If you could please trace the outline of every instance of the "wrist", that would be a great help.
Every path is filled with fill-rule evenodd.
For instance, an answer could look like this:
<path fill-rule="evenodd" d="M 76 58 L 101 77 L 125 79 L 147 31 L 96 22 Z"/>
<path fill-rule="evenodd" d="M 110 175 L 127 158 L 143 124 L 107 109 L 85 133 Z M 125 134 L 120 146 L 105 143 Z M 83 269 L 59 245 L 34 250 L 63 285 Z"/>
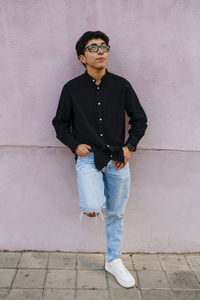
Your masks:
<path fill-rule="evenodd" d="M 129 149 L 130 152 L 136 151 L 136 146 L 129 143 L 128 142 L 125 146 Z"/>
<path fill-rule="evenodd" d="M 128 148 L 129 147 L 125 145 L 124 147 L 131 153 L 132 151 Z"/>

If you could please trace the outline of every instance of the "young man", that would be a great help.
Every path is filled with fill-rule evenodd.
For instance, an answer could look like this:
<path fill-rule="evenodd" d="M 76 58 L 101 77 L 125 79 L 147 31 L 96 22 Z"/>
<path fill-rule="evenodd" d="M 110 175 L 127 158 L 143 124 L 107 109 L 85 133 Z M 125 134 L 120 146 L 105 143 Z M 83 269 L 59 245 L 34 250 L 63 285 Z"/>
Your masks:
<path fill-rule="evenodd" d="M 96 216 L 103 211 L 105 215 L 105 229 L 107 245 L 107 250 L 105 254 L 105 270 L 113 274 L 121 286 L 128 288 L 135 286 L 135 280 L 125 266 L 120 258 L 121 252 L 121 246 L 123 235 L 123 216 L 129 196 L 130 184 L 130 175 L 129 162 L 132 152 L 135 151 L 138 143 L 145 133 L 147 126 L 147 118 L 135 92 L 128 80 L 107 70 L 108 54 L 110 49 L 108 36 L 99 31 L 88 31 L 83 34 L 76 44 L 76 51 L 79 59 L 86 69 L 84 73 L 68 81 L 63 87 L 60 97 L 56 114 L 52 122 L 56 132 L 56 136 L 60 141 L 71 149 L 75 156 L 77 180 L 81 211 L 83 217 L 83 213 L 90 217 Z M 124 144 L 125 132 L 125 111 L 130 118 L 129 123 L 131 126 L 128 132 L 129 136 Z"/>

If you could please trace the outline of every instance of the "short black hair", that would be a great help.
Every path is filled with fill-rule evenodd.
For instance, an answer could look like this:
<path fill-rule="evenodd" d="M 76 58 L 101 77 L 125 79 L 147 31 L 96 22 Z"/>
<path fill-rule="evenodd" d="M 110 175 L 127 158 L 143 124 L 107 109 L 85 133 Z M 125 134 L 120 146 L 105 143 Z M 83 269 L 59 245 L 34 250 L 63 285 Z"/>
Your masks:
<path fill-rule="evenodd" d="M 85 50 L 84 49 L 89 40 L 101 38 L 108 46 L 109 42 L 109 37 L 104 33 L 100 31 L 87 31 L 80 37 L 76 44 L 75 48 L 77 53 L 78 58 L 78 60 L 80 55 L 84 54 Z M 86 68 L 85 64 L 82 62 L 81 62 L 84 66 Z"/>

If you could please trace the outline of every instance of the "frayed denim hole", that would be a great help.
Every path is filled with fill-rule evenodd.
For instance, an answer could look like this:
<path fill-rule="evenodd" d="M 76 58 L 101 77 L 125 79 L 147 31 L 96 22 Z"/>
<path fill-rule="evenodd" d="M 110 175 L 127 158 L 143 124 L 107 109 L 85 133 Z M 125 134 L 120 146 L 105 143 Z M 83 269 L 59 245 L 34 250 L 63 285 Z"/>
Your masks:
<path fill-rule="evenodd" d="M 82 210 L 79 217 L 80 219 L 80 223 L 82 223 L 82 219 L 84 212 Z"/>
<path fill-rule="evenodd" d="M 103 221 L 104 219 L 103 212 L 101 211 L 100 210 L 100 214 L 102 218 Z"/>

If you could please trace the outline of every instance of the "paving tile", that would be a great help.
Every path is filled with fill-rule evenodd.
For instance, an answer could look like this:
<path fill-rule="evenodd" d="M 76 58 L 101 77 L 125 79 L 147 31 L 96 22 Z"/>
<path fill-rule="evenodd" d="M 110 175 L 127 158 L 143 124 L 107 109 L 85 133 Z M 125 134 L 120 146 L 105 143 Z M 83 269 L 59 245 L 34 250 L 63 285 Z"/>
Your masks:
<path fill-rule="evenodd" d="M 18 269 L 16 276 L 13 283 L 13 288 L 43 288 L 45 278 L 46 270 L 36 269 Z"/>
<path fill-rule="evenodd" d="M 184 256 L 185 255 L 167 254 L 159 254 L 159 258 L 162 266 L 164 270 L 168 270 L 172 271 L 179 270 L 187 270 L 189 271 L 190 269 L 188 265 Z"/>
<path fill-rule="evenodd" d="M 197 280 L 193 273 L 190 271 L 184 271 L 178 270 L 180 271 L 175 271 L 169 272 L 171 271 L 166 271 L 167 276 L 169 280 L 173 289 L 200 289 L 200 285 Z"/>
<path fill-rule="evenodd" d="M 52 269 L 47 271 L 47 276 L 45 285 L 45 289 L 48 288 L 64 288 L 73 289 L 75 288 L 76 276 L 76 270 L 54 270 Z"/>
<path fill-rule="evenodd" d="M 135 287 L 131 288 L 116 289 L 110 290 L 110 293 L 109 300 L 142 300 L 141 293 L 139 289 Z"/>
<path fill-rule="evenodd" d="M 160 288 L 171 289 L 164 271 L 160 271 L 156 270 L 155 271 L 149 270 L 138 270 L 137 272 L 139 280 L 139 286 L 143 288 L 153 289 L 154 288 Z"/>
<path fill-rule="evenodd" d="M 200 291 L 173 291 L 176 300 L 199 300 L 200 298 Z"/>
<path fill-rule="evenodd" d="M 17 265 L 19 261 L 21 254 L 20 252 L 0 252 L 0 268 L 4 267 L 7 268 L 16 268 Z"/>
<path fill-rule="evenodd" d="M 46 252 L 25 252 L 23 253 L 18 266 L 20 268 L 46 268 L 47 264 L 48 255 L 50 255 Z"/>
<path fill-rule="evenodd" d="M 121 286 L 116 279 L 112 274 L 106 271 L 106 276 L 108 280 L 108 285 L 110 289 L 120 288 L 124 289 L 125 288 Z M 137 278 L 136 276 L 136 272 L 132 270 L 130 270 L 130 272 L 134 278 L 136 282 L 135 287 L 138 286 Z"/>
<path fill-rule="evenodd" d="M 141 299 L 146 300 L 174 300 L 173 293 L 172 291 L 160 290 L 146 290 L 142 289 L 142 294 L 143 298 Z"/>
<path fill-rule="evenodd" d="M 157 254 L 136 254 L 132 256 L 132 260 L 134 265 L 134 268 L 137 270 L 162 270 Z"/>
<path fill-rule="evenodd" d="M 0 295 L 7 295 L 9 292 L 9 288 L 0 288 Z"/>
<path fill-rule="evenodd" d="M 121 258 L 124 264 L 128 270 L 133 270 L 133 266 L 131 256 L 128 254 L 122 254 L 120 258 Z"/>
<path fill-rule="evenodd" d="M 77 285 L 78 288 L 81 289 L 107 289 L 105 271 L 103 270 L 78 270 Z"/>
<path fill-rule="evenodd" d="M 11 284 L 16 272 L 16 269 L 0 269 L 0 288 L 8 288 Z"/>
<path fill-rule="evenodd" d="M 185 257 L 188 263 L 189 264 L 191 269 L 196 271 L 200 271 L 200 255 L 198 254 L 195 254 L 191 255 L 185 255 Z"/>
<path fill-rule="evenodd" d="M 49 258 L 48 268 L 54 269 L 75 269 L 76 267 L 76 253 L 71 253 L 55 252 L 51 252 Z"/>
<path fill-rule="evenodd" d="M 103 300 L 101 299 L 106 300 L 110 300 L 110 298 L 108 296 L 108 291 L 104 290 L 77 290 L 77 299 L 75 300 Z"/>
<path fill-rule="evenodd" d="M 75 290 L 59 289 L 45 289 L 44 292 L 42 299 L 43 300 L 74 300 L 75 292 Z"/>
<path fill-rule="evenodd" d="M 6 300 L 41 300 L 42 290 L 43 289 L 12 289 Z"/>
<path fill-rule="evenodd" d="M 104 269 L 104 255 L 102 254 L 78 254 L 77 257 L 77 269 Z"/>

